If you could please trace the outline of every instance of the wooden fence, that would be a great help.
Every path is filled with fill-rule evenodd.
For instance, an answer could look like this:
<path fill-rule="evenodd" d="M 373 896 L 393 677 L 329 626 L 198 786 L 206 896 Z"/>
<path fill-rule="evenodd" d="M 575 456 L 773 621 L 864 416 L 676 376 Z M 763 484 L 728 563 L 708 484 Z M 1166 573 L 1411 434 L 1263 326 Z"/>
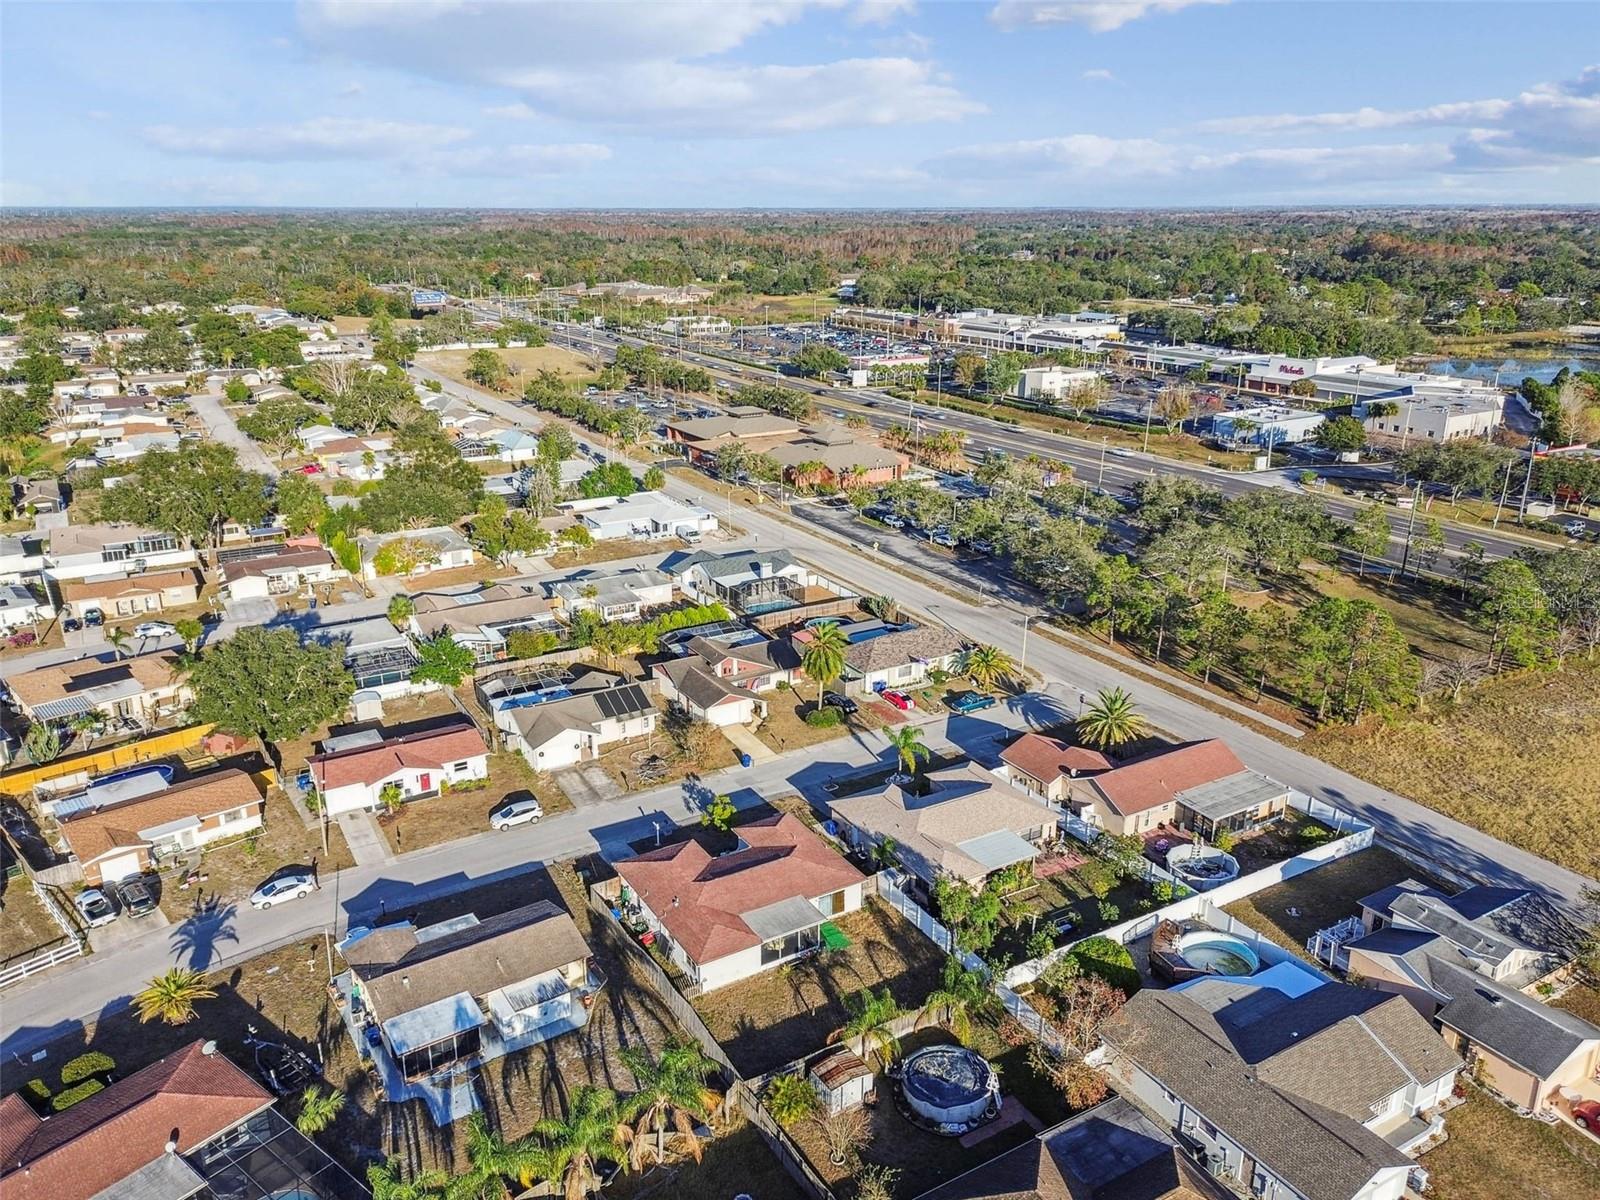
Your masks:
<path fill-rule="evenodd" d="M 0 774 L 0 793 L 15 796 L 27 796 L 40 784 L 79 774 L 91 777 L 134 764 L 179 754 L 199 744 L 216 727 L 211 724 L 201 724 L 163 732 L 146 737 L 55 759 L 48 763 L 31 766 Z"/>
<path fill-rule="evenodd" d="M 678 990 L 661 966 L 617 922 L 599 885 L 588 890 L 588 903 L 596 918 L 593 924 L 612 952 L 637 964 L 650 986 L 667 1007 L 676 1022 L 698 1042 L 707 1055 L 719 1064 L 731 1082 L 727 1096 L 756 1128 L 790 1176 L 814 1200 L 835 1200 L 832 1190 L 780 1124 L 768 1112 L 756 1087 L 742 1076 L 689 1001 Z"/>

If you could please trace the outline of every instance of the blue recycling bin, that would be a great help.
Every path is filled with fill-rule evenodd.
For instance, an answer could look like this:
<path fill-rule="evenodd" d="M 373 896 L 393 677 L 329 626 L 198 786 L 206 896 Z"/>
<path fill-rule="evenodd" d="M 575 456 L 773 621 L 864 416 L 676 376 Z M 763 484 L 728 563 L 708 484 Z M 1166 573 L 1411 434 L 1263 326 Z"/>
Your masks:
<path fill-rule="evenodd" d="M 742 767 L 749 768 L 752 764 L 752 758 L 750 754 L 746 752 L 740 752 L 739 758 Z"/>

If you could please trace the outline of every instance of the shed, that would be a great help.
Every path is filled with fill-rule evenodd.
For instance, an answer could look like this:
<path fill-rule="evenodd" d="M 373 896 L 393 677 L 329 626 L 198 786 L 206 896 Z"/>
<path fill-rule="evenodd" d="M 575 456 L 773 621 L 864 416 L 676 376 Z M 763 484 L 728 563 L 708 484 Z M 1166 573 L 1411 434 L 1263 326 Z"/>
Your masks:
<path fill-rule="evenodd" d="M 830 1116 L 861 1105 L 875 1092 L 873 1072 L 860 1057 L 849 1049 L 841 1047 L 827 1053 L 812 1065 L 807 1075 L 821 1102 L 824 1115 Z"/>

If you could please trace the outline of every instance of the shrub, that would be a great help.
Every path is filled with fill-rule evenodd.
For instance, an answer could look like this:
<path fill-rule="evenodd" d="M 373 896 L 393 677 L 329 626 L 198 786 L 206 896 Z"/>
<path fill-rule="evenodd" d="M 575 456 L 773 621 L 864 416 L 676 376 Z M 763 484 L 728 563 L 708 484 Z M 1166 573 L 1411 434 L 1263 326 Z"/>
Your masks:
<path fill-rule="evenodd" d="M 1113 924 L 1120 918 L 1120 910 L 1116 904 L 1108 900 L 1101 900 L 1097 906 L 1100 919 L 1107 924 Z"/>
<path fill-rule="evenodd" d="M 95 1051 L 89 1051 L 71 1060 L 63 1066 L 61 1073 L 61 1082 L 65 1085 L 73 1085 L 94 1077 L 110 1074 L 115 1068 L 115 1061 L 108 1055 Z"/>
<path fill-rule="evenodd" d="M 1115 886 L 1116 878 L 1114 871 L 1100 860 L 1090 860 L 1077 867 L 1076 872 L 1079 879 L 1097 900 L 1104 900 Z"/>
<path fill-rule="evenodd" d="M 807 725 L 818 728 L 830 728 L 838 726 L 841 720 L 840 713 L 836 709 L 829 707 L 824 707 L 808 713 L 804 719 Z"/>
<path fill-rule="evenodd" d="M 42 1079 L 35 1078 L 28 1081 L 23 1090 L 24 1095 L 33 1105 L 37 1110 L 43 1110 L 48 1107 L 51 1097 L 51 1091 Z"/>
<path fill-rule="evenodd" d="M 1083 974 L 1095 976 L 1111 986 L 1131 996 L 1141 987 L 1141 980 L 1130 953 L 1126 947 L 1107 937 L 1091 937 L 1075 946 L 1068 957 L 1075 961 Z"/>
<path fill-rule="evenodd" d="M 1163 880 L 1157 880 L 1152 887 L 1152 896 L 1157 904 L 1164 905 L 1171 903 L 1177 897 L 1173 883 Z"/>
<path fill-rule="evenodd" d="M 1237 844 L 1237 835 L 1231 830 L 1222 830 L 1216 834 L 1212 843 L 1216 848 L 1224 853 L 1231 853 Z"/>
<path fill-rule="evenodd" d="M 441 393 L 443 389 L 443 385 L 441 381 L 434 379 L 428 379 L 423 381 L 423 386 L 428 390 L 435 393 Z"/>
<path fill-rule="evenodd" d="M 60 1112 L 104 1089 L 105 1085 L 97 1079 L 88 1079 L 55 1095 L 51 1102 L 52 1111 Z"/>
<path fill-rule="evenodd" d="M 1040 958 L 1049 953 L 1054 947 L 1054 940 L 1051 934 L 1045 930 L 1037 930 L 1029 938 L 1026 945 L 1026 949 L 1030 959 Z"/>
<path fill-rule="evenodd" d="M 37 640 L 36 634 L 30 630 L 24 630 L 11 635 L 8 640 L 9 644 L 16 649 L 33 645 Z"/>
<path fill-rule="evenodd" d="M 1329 840 L 1332 836 L 1332 831 L 1319 823 L 1310 823 L 1300 829 L 1297 836 L 1299 841 L 1308 846 L 1317 846 Z"/>
<path fill-rule="evenodd" d="M 515 659 L 538 657 L 555 650 L 560 645 L 560 639 L 556 634 L 547 631 L 517 630 L 508 634 L 506 639 L 509 656 Z"/>
<path fill-rule="evenodd" d="M 766 1090 L 765 1102 L 770 1114 L 782 1125 L 790 1125 L 814 1113 L 820 1105 L 815 1090 L 807 1079 L 799 1075 L 786 1073 L 773 1077 Z"/>

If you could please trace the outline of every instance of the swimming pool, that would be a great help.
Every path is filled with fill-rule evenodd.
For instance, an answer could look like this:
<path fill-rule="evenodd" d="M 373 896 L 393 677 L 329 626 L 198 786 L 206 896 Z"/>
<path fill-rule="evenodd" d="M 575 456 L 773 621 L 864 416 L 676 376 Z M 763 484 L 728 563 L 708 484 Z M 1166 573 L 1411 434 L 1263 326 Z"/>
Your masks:
<path fill-rule="evenodd" d="M 1255 950 L 1242 940 L 1231 935 L 1211 930 L 1198 930 L 1184 935 L 1178 940 L 1177 949 L 1182 958 L 1193 967 L 1208 974 L 1241 977 L 1254 974 L 1261 965 Z"/>
<path fill-rule="evenodd" d="M 988 1062 L 981 1056 L 960 1046 L 940 1045 L 917 1050 L 904 1061 L 902 1087 L 907 1102 L 913 1110 L 926 1119 L 940 1124 L 959 1125 L 975 1122 L 999 1102 L 998 1078 Z"/>

